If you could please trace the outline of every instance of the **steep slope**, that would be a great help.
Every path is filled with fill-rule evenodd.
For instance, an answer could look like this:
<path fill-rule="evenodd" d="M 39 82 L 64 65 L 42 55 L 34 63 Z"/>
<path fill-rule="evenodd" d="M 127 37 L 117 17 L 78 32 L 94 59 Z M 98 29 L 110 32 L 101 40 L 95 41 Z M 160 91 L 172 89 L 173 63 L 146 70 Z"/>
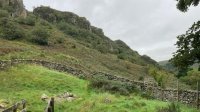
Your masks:
<path fill-rule="evenodd" d="M 105 36 L 102 29 L 92 26 L 91 25 L 89 21 L 85 18 L 84 17 L 80 17 L 77 15 L 73 13 L 69 12 L 64 12 L 58 11 L 49 7 L 39 7 L 34 9 L 33 13 L 37 16 L 42 18 L 53 24 L 57 25 L 57 27 L 67 35 L 77 40 L 81 43 L 90 48 L 95 49 L 103 53 L 111 53 L 119 56 L 119 58 L 120 58 L 131 61 L 132 63 L 141 64 L 139 65 L 153 64 L 157 65 L 157 62 L 149 58 L 150 59 L 145 58 L 145 59 L 140 56 L 136 51 L 134 51 L 123 42 L 121 40 L 113 41 L 109 39 L 109 38 Z"/>
<path fill-rule="evenodd" d="M 152 79 L 152 77 L 148 72 L 148 64 L 158 67 L 157 63 L 148 56 L 141 56 L 135 51 L 134 51 L 122 41 L 120 40 L 113 41 L 104 35 L 102 30 L 91 25 L 86 19 L 69 12 L 62 12 L 52 9 L 48 7 L 38 7 L 33 12 L 29 12 L 26 18 L 22 17 L 17 17 L 13 18 L 9 16 L 9 12 L 5 8 L 0 8 L 1 13 L 0 18 L 0 59 L 14 59 L 18 58 L 33 59 L 37 59 L 48 60 L 66 64 L 78 69 L 80 69 L 85 72 L 103 72 L 131 79 L 132 80 L 145 80 Z M 170 74 L 171 77 L 174 77 L 173 74 Z M 177 82 L 173 80 L 173 84 Z M 162 82 L 170 84 L 170 82 Z M 164 73 L 165 75 L 169 74 Z"/>

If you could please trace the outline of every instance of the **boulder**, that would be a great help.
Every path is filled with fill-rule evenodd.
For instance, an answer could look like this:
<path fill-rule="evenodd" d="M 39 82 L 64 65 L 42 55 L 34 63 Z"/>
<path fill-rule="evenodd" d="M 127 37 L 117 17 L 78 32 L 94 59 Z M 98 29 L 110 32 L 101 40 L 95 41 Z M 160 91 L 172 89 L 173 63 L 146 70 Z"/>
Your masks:
<path fill-rule="evenodd" d="M 112 102 L 111 101 L 109 98 L 105 98 L 104 101 L 104 103 L 108 104 Z"/>
<path fill-rule="evenodd" d="M 49 98 L 46 94 L 42 94 L 41 99 L 41 100 L 45 101 Z"/>

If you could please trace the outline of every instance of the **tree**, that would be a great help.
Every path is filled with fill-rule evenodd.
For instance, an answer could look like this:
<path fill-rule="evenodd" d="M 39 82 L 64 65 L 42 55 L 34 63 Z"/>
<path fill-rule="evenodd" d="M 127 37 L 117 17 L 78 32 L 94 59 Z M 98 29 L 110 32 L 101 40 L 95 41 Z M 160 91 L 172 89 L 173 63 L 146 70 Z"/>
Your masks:
<path fill-rule="evenodd" d="M 199 4 L 200 0 L 175 0 L 178 1 L 177 6 L 178 9 L 183 12 L 186 12 L 191 5 L 196 6 Z"/>
<path fill-rule="evenodd" d="M 196 63 L 199 64 L 200 64 L 200 21 L 199 21 L 195 23 L 194 23 L 190 29 L 184 34 L 177 37 L 178 41 L 177 41 L 176 45 L 178 49 L 174 54 L 172 59 L 171 60 L 174 65 L 179 68 L 179 73 L 178 77 L 185 75 L 189 69 L 189 65 L 190 66 Z M 199 67 L 199 72 L 200 70 L 200 65 Z"/>

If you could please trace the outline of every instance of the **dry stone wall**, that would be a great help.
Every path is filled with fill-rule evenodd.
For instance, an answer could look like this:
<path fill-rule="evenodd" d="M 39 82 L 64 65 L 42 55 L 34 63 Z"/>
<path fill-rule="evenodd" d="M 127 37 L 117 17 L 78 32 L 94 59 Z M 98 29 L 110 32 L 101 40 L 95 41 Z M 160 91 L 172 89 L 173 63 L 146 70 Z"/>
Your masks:
<path fill-rule="evenodd" d="M 16 60 L 12 60 L 0 61 L 0 70 L 8 68 L 14 65 L 23 63 L 26 64 L 34 64 L 41 65 L 50 69 L 53 69 L 62 72 L 67 72 L 78 77 L 82 76 L 86 77 L 91 76 L 101 75 L 99 76 L 107 77 L 108 80 L 113 80 L 117 81 L 126 82 L 134 84 L 137 88 L 145 93 L 147 93 L 156 99 L 162 100 L 165 101 L 178 101 L 189 105 L 196 106 L 199 99 L 198 96 L 200 96 L 200 95 L 199 92 L 190 90 L 186 90 L 170 89 L 164 89 L 160 88 L 157 84 L 140 81 L 135 81 L 109 74 L 101 72 L 86 73 L 80 70 L 73 68 L 69 66 L 60 64 L 58 63 L 50 62 L 42 60 L 32 60 L 22 59 L 18 59 Z M 199 95 L 197 95 L 198 93 Z"/>

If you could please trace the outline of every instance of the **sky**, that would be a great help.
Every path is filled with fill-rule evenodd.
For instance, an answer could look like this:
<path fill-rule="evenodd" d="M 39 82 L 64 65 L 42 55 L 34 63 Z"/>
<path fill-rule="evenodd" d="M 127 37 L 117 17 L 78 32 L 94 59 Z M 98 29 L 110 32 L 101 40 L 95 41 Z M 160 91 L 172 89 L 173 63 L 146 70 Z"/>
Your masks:
<path fill-rule="evenodd" d="M 49 6 L 52 8 L 63 11 L 68 11 L 76 13 L 80 16 L 85 17 L 90 21 L 92 25 L 103 29 L 106 36 L 107 36 L 113 40 L 117 40 L 118 39 L 122 40 L 127 44 L 134 50 L 138 51 L 142 55 L 146 54 L 157 61 L 167 60 L 172 57 L 172 53 L 176 51 L 176 46 L 174 45 L 177 40 L 177 36 L 185 33 L 192 24 L 200 19 L 200 7 L 191 7 L 187 13 L 183 13 L 176 9 L 176 0 L 24 0 L 25 7 L 30 11 L 32 11 L 34 7 L 42 6 Z"/>

